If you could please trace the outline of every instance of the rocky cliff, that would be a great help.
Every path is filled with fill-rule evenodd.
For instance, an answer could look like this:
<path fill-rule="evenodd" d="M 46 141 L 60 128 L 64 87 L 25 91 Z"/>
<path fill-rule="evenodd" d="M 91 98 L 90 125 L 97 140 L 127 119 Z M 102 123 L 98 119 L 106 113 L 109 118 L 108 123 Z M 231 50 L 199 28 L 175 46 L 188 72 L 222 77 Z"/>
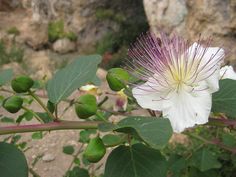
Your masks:
<path fill-rule="evenodd" d="M 143 0 L 145 10 L 151 29 L 155 32 L 162 30 L 170 34 L 176 32 L 192 40 L 196 40 L 200 34 L 205 37 L 205 36 L 209 36 L 213 37 L 214 41 L 214 45 L 222 45 L 229 50 L 228 60 L 235 60 L 236 48 L 236 0 Z"/>

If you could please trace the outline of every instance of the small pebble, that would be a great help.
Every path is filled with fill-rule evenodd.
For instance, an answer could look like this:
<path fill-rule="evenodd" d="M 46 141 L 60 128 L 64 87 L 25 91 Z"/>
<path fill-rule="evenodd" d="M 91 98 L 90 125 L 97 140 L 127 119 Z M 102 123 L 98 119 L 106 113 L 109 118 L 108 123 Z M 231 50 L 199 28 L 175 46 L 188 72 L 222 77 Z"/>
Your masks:
<path fill-rule="evenodd" d="M 43 161 L 45 162 L 49 162 L 55 160 L 55 156 L 52 154 L 45 154 L 42 158 Z"/>

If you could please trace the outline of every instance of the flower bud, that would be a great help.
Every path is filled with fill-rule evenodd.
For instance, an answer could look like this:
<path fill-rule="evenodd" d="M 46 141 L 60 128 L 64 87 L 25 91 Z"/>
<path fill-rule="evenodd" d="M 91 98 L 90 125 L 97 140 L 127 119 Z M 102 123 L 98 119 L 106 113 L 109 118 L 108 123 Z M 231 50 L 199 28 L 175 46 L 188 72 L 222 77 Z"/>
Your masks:
<path fill-rule="evenodd" d="M 78 100 L 75 104 L 75 109 L 76 113 L 79 118 L 85 119 L 95 114 L 96 114 L 97 110 L 96 97 L 92 95 L 88 94 L 80 96 Z"/>
<path fill-rule="evenodd" d="M 29 91 L 29 90 L 34 84 L 34 82 L 30 77 L 26 76 L 19 76 L 17 77 L 11 81 L 11 85 L 13 90 L 18 93 L 23 93 Z"/>
<path fill-rule="evenodd" d="M 22 108 L 23 100 L 21 97 L 15 96 L 11 96 L 13 97 L 10 97 L 4 100 L 3 102 L 3 106 L 7 111 L 11 113 L 15 113 L 17 112 Z"/>
<path fill-rule="evenodd" d="M 84 152 L 84 157 L 90 162 L 95 163 L 102 159 L 106 152 L 106 149 L 104 144 L 101 138 L 97 137 L 96 137 L 92 139 L 91 139 L 89 143 Z"/>
<path fill-rule="evenodd" d="M 129 73 L 121 68 L 113 68 L 109 70 L 106 76 L 107 81 L 111 90 L 115 91 L 119 91 L 124 88 L 125 88 L 126 85 L 129 79 Z"/>

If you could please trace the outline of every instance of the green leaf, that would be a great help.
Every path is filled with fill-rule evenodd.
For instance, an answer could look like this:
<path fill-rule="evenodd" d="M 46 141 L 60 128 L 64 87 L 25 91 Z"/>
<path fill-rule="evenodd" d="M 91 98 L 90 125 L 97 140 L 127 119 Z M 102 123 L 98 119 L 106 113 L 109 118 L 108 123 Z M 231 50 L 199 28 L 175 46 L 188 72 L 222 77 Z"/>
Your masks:
<path fill-rule="evenodd" d="M 52 120 L 50 116 L 49 117 L 48 113 L 39 112 L 35 113 L 40 117 L 38 118 L 42 118 L 41 119 L 44 123 L 48 123 L 53 121 Z"/>
<path fill-rule="evenodd" d="M 210 151 L 205 148 L 203 148 L 194 153 L 190 160 L 190 164 L 195 167 L 199 169 L 201 171 L 206 171 L 210 169 L 216 168 L 220 168 L 221 166 L 221 165 L 217 159 L 217 157 Z"/>
<path fill-rule="evenodd" d="M 32 135 L 32 139 L 42 139 L 43 137 L 43 136 L 42 132 L 34 132 Z"/>
<path fill-rule="evenodd" d="M 5 84 L 9 81 L 10 81 L 13 76 L 13 70 L 11 69 L 7 69 L 0 72 L 0 86 Z"/>
<path fill-rule="evenodd" d="M 14 123 L 15 122 L 13 118 L 8 117 L 4 116 L 5 117 L 0 117 L 0 121 L 6 123 Z"/>
<path fill-rule="evenodd" d="M 77 165 L 80 166 L 81 163 L 79 158 L 76 157 L 73 162 Z"/>
<path fill-rule="evenodd" d="M 137 135 L 144 141 L 152 147 L 157 149 L 162 148 L 167 144 L 172 135 L 173 131 L 170 123 L 168 119 L 151 117 L 147 117 L 136 116 L 132 117 L 129 117 L 122 120 L 116 125 L 120 128 L 115 129 L 120 132 L 130 133 L 134 135 Z"/>
<path fill-rule="evenodd" d="M 70 155 L 72 155 L 74 152 L 74 147 L 69 145 L 68 146 L 64 146 L 63 149 L 63 153 Z"/>
<path fill-rule="evenodd" d="M 101 56 L 97 55 L 90 55 L 88 56 L 81 56 L 70 64 L 64 68 L 58 71 L 48 83 L 47 85 L 47 89 L 49 100 L 53 103 L 57 103 L 71 95 L 73 91 L 89 82 L 96 80 L 95 78 L 97 69 L 97 65 L 101 62 Z"/>
<path fill-rule="evenodd" d="M 176 154 L 172 154 L 169 159 L 168 161 L 168 165 L 169 171 L 172 175 L 170 176 L 174 177 L 178 177 L 182 175 L 180 175 L 182 171 L 182 170 L 186 168 L 187 166 L 186 160 L 181 156 Z"/>
<path fill-rule="evenodd" d="M 222 135 L 222 139 L 224 144 L 229 147 L 236 147 L 236 139 L 234 134 L 227 133 L 223 133 Z"/>
<path fill-rule="evenodd" d="M 97 133 L 96 132 L 96 130 L 86 129 L 88 130 L 84 130 L 80 131 L 79 142 L 84 143 L 88 143 L 90 139 L 90 135 L 93 134 Z"/>
<path fill-rule="evenodd" d="M 104 123 L 100 123 L 98 126 L 99 131 L 104 132 L 108 132 L 113 130 L 117 128 L 118 128 L 115 124 L 108 122 L 109 123 L 106 122 Z"/>
<path fill-rule="evenodd" d="M 112 151 L 107 160 L 105 167 L 105 177 L 166 177 L 167 169 L 167 164 L 166 160 L 161 154 L 159 151 L 145 146 L 142 144 L 136 144 L 131 147 L 125 146 L 124 145 L 120 146 Z"/>
<path fill-rule="evenodd" d="M 33 116 L 33 114 L 31 112 L 27 111 L 23 113 L 24 114 L 19 115 L 16 121 L 18 123 L 19 123 L 24 119 L 28 121 L 32 120 Z"/>
<path fill-rule="evenodd" d="M 72 170 L 68 171 L 66 175 L 64 176 L 67 177 L 89 177 L 89 174 L 87 170 L 79 167 L 74 167 Z"/>
<path fill-rule="evenodd" d="M 23 153 L 13 145 L 1 142 L 0 143 L 0 167 L 1 177 L 16 177 L 14 176 L 21 177 L 28 177 L 28 168 L 26 159 Z"/>
<path fill-rule="evenodd" d="M 196 168 L 195 169 L 194 167 L 190 169 L 188 175 L 188 177 L 222 177 L 219 172 L 218 172 L 215 170 L 209 170 L 202 172 Z"/>
<path fill-rule="evenodd" d="M 103 135 L 102 140 L 105 146 L 115 146 L 120 144 L 124 142 L 125 141 L 124 137 L 117 135 L 112 134 L 108 134 L 104 136 Z"/>
<path fill-rule="evenodd" d="M 215 93 L 213 93 L 212 102 L 212 112 L 218 112 L 225 113 L 229 116 L 232 117 L 236 117 L 236 82 L 235 80 L 227 79 L 223 79 L 225 80 L 220 80 L 219 85 L 219 91 Z"/>
<path fill-rule="evenodd" d="M 101 81 L 100 78 L 96 77 L 98 76 L 96 74 L 95 76 L 91 81 L 93 84 L 98 86 L 101 85 Z"/>
<path fill-rule="evenodd" d="M 15 144 L 21 139 L 21 135 L 17 134 L 19 135 L 14 135 L 12 138 L 11 142 L 14 144 Z"/>

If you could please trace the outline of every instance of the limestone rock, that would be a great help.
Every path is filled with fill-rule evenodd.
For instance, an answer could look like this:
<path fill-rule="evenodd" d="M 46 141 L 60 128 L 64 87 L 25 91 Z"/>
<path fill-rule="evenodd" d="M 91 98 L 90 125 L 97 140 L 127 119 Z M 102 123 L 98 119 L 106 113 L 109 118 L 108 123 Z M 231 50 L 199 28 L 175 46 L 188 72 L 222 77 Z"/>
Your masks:
<path fill-rule="evenodd" d="M 204 37 L 211 37 L 214 39 L 213 44 L 217 46 L 223 46 L 227 49 L 229 47 L 231 55 L 236 53 L 236 40 L 235 36 L 236 32 L 236 0 L 229 0 L 225 1 L 219 0 L 172 0 L 143 0 L 145 11 L 152 31 L 156 33 L 161 30 L 169 34 L 176 32 L 181 35 L 189 39 L 193 40 L 197 40 L 200 34 Z M 235 59 L 233 55 L 227 59 Z"/>
<path fill-rule="evenodd" d="M 55 160 L 55 156 L 53 154 L 47 153 L 49 154 L 45 154 L 42 158 L 43 161 L 46 162 L 50 162 L 54 160 Z"/>
<path fill-rule="evenodd" d="M 18 75 L 22 74 L 26 74 L 22 68 L 19 63 L 15 62 L 13 62 L 6 64 L 2 65 L 1 69 L 4 69 L 2 70 L 7 69 L 13 69 L 14 74 Z"/>
<path fill-rule="evenodd" d="M 19 36 L 21 39 L 23 41 L 29 46 L 35 50 L 42 49 L 48 42 L 48 24 L 46 23 L 37 24 L 39 23 L 33 23 L 30 18 L 25 18 L 22 24 L 19 28 L 21 32 L 21 35 Z"/>
<path fill-rule="evenodd" d="M 68 38 L 62 38 L 64 39 L 59 39 L 55 42 L 53 44 L 53 49 L 54 51 L 59 53 L 62 54 L 63 54 L 75 51 L 76 46 L 75 42 L 70 41 Z"/>
<path fill-rule="evenodd" d="M 52 59 L 50 57 L 49 51 L 41 51 L 37 52 L 31 51 L 26 51 L 26 54 L 24 63 L 26 63 L 29 67 L 28 69 L 34 78 L 42 79 L 42 78 L 46 77 L 46 79 L 48 79 L 52 77 L 53 67 L 54 64 Z"/>

